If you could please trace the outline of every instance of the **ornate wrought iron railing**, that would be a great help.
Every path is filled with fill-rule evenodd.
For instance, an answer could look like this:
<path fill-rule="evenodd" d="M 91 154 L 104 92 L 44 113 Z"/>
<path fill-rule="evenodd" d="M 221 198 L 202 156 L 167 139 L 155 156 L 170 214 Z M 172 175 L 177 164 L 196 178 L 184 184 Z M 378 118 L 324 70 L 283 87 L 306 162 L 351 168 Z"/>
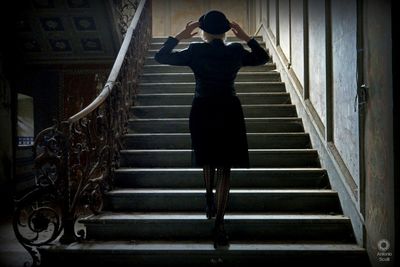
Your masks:
<path fill-rule="evenodd" d="M 126 132 L 127 128 L 129 110 L 136 92 L 138 84 L 138 77 L 142 69 L 151 36 L 151 0 L 141 0 L 129 27 L 127 28 L 123 42 L 107 81 L 102 91 L 94 101 L 81 111 L 70 118 L 40 132 L 37 136 L 33 147 L 35 155 L 36 186 L 17 201 L 13 222 L 14 231 L 18 240 L 31 255 L 35 266 L 40 265 L 41 258 L 38 247 L 58 240 L 62 243 L 71 243 L 85 238 L 85 230 L 79 228 L 77 221 L 80 216 L 92 213 L 96 214 L 102 210 L 104 193 L 113 188 L 113 181 L 114 169 L 118 167 L 119 157 L 119 152 L 122 146 L 121 137 Z"/>

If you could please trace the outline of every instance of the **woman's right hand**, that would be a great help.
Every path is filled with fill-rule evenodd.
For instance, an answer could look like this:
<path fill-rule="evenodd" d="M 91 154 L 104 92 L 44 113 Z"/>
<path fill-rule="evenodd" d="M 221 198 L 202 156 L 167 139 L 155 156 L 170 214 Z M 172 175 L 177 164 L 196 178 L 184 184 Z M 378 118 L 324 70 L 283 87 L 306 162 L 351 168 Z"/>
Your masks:
<path fill-rule="evenodd" d="M 245 41 L 246 43 L 251 40 L 251 37 L 245 33 L 243 29 L 240 26 L 240 25 L 235 22 L 231 22 L 230 24 L 232 31 L 235 35 L 236 36 L 241 40 Z"/>
<path fill-rule="evenodd" d="M 187 23 L 185 29 L 183 30 L 174 37 L 179 40 L 179 41 L 183 39 L 189 39 L 198 33 L 196 32 L 192 33 L 194 29 L 198 27 L 199 26 L 199 22 L 195 22 L 191 21 Z"/>

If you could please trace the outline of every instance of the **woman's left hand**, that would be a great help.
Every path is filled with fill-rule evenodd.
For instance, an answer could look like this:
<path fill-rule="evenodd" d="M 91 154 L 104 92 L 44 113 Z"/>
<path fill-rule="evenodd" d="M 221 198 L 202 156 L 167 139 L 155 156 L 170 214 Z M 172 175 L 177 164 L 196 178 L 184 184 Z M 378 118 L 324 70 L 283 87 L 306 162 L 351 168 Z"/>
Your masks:
<path fill-rule="evenodd" d="M 185 29 L 183 30 L 174 37 L 179 40 L 179 41 L 183 39 L 188 39 L 192 37 L 198 33 L 199 32 L 194 32 L 193 34 L 193 30 L 199 26 L 199 22 L 195 22 L 191 21 L 187 23 Z"/>

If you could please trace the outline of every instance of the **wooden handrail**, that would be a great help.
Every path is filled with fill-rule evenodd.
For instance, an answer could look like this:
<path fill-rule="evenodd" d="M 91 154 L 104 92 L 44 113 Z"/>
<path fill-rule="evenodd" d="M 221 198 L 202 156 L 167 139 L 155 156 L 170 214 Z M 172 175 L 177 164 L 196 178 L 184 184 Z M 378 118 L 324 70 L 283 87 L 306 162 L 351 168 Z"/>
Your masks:
<path fill-rule="evenodd" d="M 128 28 L 122 44 L 118 54 L 108 78 L 107 81 L 99 95 L 87 106 L 85 108 L 69 118 L 67 122 L 71 123 L 75 122 L 84 117 L 97 108 L 106 100 L 112 91 L 115 83 L 117 79 L 122 65 L 126 54 L 128 50 L 131 39 L 136 28 L 143 10 L 147 0 L 141 0 L 132 20 L 130 25 Z"/>

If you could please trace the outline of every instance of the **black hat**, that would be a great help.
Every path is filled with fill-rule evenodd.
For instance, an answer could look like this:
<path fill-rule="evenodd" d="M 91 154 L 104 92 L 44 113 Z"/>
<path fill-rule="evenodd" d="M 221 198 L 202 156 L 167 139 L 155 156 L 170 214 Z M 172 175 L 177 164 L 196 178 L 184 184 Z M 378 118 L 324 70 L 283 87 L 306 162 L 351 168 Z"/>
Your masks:
<path fill-rule="evenodd" d="M 212 10 L 205 14 L 199 18 L 199 24 L 200 22 L 199 28 L 210 34 L 222 34 L 226 32 L 230 29 L 231 29 L 230 24 L 230 23 L 226 17 L 222 12 L 216 10 Z"/>

